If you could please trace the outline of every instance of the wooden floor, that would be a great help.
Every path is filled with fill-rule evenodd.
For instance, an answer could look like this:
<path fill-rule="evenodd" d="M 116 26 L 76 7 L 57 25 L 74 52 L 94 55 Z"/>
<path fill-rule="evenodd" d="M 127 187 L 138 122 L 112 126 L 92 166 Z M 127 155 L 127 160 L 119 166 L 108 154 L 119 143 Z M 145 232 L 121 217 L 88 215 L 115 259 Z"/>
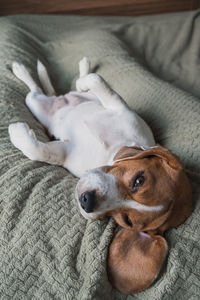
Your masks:
<path fill-rule="evenodd" d="M 46 13 L 63 14 L 97 15 L 117 15 L 132 16 L 152 14 L 157 14 L 161 13 L 182 11 L 191 10 L 195 9 L 200 8 L 200 0 L 0 0 L 0 15 L 17 14 L 23 13 L 42 14 Z"/>

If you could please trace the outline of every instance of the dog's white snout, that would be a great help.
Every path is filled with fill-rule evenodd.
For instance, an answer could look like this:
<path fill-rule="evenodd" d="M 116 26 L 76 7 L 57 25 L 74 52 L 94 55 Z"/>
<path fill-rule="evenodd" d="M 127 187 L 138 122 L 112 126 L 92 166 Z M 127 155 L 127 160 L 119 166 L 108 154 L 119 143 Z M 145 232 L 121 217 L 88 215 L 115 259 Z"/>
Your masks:
<path fill-rule="evenodd" d="M 102 210 L 100 209 L 101 203 L 108 190 L 108 188 L 107 183 L 105 179 L 105 175 L 102 171 L 98 169 L 93 169 L 95 170 L 90 171 L 83 176 L 79 181 L 76 188 L 76 196 L 79 207 L 82 215 L 86 218 L 90 218 L 92 219 L 97 217 L 98 216 L 97 211 Z"/>
<path fill-rule="evenodd" d="M 81 213 L 85 218 L 89 218 L 93 219 L 98 217 L 102 215 L 106 212 L 115 208 L 119 206 L 119 196 L 116 178 L 113 174 L 105 173 L 102 168 L 98 168 L 90 171 L 81 178 L 78 183 L 76 189 L 77 199 Z M 81 196 L 92 191 L 95 193 L 95 203 L 96 204 L 92 203 L 92 209 L 87 212 L 87 208 L 85 209 L 86 204 L 82 205 Z"/>
<path fill-rule="evenodd" d="M 100 170 L 102 169 L 94 169 L 83 176 L 79 181 L 77 185 L 78 198 L 79 197 L 80 199 L 81 194 L 88 191 L 95 191 L 99 196 L 103 197 L 106 193 L 108 189 L 108 187 L 106 179 L 106 173 L 104 173 Z"/>

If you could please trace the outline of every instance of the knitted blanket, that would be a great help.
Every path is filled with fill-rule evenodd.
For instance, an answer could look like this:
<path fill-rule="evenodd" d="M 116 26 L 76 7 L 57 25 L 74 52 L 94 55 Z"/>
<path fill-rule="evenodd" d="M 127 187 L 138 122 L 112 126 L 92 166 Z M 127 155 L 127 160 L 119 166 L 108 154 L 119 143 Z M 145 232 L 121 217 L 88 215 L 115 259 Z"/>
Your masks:
<path fill-rule="evenodd" d="M 196 12 L 146 17 L 86 17 L 64 16 L 35 16 L 31 15 L 0 17 L 0 177 L 0 299 L 96 299 L 129 299 L 149 299 L 154 300 L 183 299 L 199 299 L 200 291 L 200 259 L 199 254 L 200 246 L 199 237 L 200 221 L 200 134 L 200 47 L 200 15 Z M 46 65 L 58 94 L 74 89 L 78 71 L 78 61 L 84 56 L 88 56 L 92 64 L 92 68 L 102 76 L 152 128 L 157 142 L 173 151 L 184 163 L 193 186 L 193 196 L 195 203 L 195 210 L 183 225 L 166 233 L 165 237 L 169 246 L 169 253 L 160 275 L 150 288 L 135 295 L 125 296 L 114 290 L 108 280 L 106 269 L 106 258 L 109 245 L 117 225 L 112 219 L 97 221 L 87 221 L 81 216 L 74 197 L 74 188 L 78 180 L 61 167 L 31 161 L 12 145 L 8 136 L 8 125 L 15 121 L 27 122 L 35 131 L 38 138 L 42 141 L 49 140 L 43 128 L 24 104 L 28 88 L 11 73 L 11 63 L 15 60 L 23 63 L 28 66 L 36 80 L 36 62 L 38 58 Z"/>

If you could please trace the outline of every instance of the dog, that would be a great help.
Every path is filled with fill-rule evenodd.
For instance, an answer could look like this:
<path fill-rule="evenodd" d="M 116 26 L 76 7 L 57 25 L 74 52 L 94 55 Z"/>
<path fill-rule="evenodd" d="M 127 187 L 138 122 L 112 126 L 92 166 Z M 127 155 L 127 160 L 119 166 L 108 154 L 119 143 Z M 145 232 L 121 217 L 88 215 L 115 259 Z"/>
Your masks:
<path fill-rule="evenodd" d="M 38 60 L 37 68 L 38 74 L 43 90 L 37 85 L 24 65 L 14 62 L 12 66 L 13 73 L 29 87 L 30 91 L 26 97 L 26 104 L 32 113 L 46 129 L 50 137 L 54 137 L 54 141 L 44 143 L 38 140 L 27 124 L 18 122 L 9 125 L 10 141 L 30 159 L 63 166 L 80 179 L 77 184 L 75 192 L 77 201 L 81 214 L 88 219 L 97 219 L 112 216 L 122 228 L 115 236 L 109 248 L 108 259 L 108 276 L 114 287 L 125 294 L 136 293 L 150 286 L 159 273 L 167 253 L 167 244 L 162 234 L 167 230 L 182 224 L 191 213 L 193 208 L 191 186 L 180 160 L 166 148 L 156 145 L 151 129 L 126 103 L 117 93 L 113 91 L 102 77 L 94 73 L 90 73 L 90 62 L 85 56 L 79 63 L 79 77 L 76 82 L 76 91 L 70 92 L 62 96 L 57 96 L 51 82 L 46 69 L 42 63 Z"/>

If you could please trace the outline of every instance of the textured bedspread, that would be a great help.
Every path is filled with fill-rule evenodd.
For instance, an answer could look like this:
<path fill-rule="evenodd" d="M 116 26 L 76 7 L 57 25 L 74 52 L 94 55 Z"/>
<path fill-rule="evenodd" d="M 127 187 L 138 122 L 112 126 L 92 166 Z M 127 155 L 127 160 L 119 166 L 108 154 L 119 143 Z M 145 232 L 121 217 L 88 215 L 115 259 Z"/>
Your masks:
<path fill-rule="evenodd" d="M 107 300 L 118 299 L 149 299 L 154 300 L 167 299 L 199 299 L 200 291 L 200 153 L 200 19 L 199 11 L 181 14 L 134 18 L 106 18 L 62 16 L 17 16 L 0 18 L 0 299 L 103 299 Z M 108 281 L 106 270 L 106 259 L 108 247 L 116 226 L 112 220 L 94 221 L 86 221 L 80 214 L 74 198 L 74 189 L 77 179 L 62 168 L 38 162 L 32 162 L 10 144 L 7 127 L 12 122 L 20 121 L 27 122 L 35 131 L 40 140 L 47 141 L 44 129 L 34 118 L 24 104 L 25 95 L 29 91 L 11 72 L 11 64 L 14 59 L 27 65 L 36 79 L 36 63 L 37 57 L 46 65 L 58 93 L 63 93 L 73 88 L 78 74 L 78 61 L 85 55 L 91 59 L 92 65 L 127 102 L 137 112 L 146 120 L 153 130 L 157 142 L 173 151 L 183 160 L 193 185 L 195 209 L 191 217 L 181 226 L 165 233 L 169 246 L 169 254 L 160 276 L 150 288 L 136 295 L 127 297 L 115 291 Z"/>

